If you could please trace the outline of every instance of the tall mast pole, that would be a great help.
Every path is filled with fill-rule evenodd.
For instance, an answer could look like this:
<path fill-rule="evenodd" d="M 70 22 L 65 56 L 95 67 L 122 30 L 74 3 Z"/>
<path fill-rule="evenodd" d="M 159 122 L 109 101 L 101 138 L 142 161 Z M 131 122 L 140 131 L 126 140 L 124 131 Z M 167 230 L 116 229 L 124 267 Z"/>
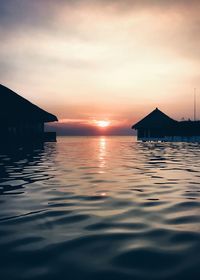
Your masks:
<path fill-rule="evenodd" d="M 194 121 L 196 121 L 196 88 L 194 88 Z"/>

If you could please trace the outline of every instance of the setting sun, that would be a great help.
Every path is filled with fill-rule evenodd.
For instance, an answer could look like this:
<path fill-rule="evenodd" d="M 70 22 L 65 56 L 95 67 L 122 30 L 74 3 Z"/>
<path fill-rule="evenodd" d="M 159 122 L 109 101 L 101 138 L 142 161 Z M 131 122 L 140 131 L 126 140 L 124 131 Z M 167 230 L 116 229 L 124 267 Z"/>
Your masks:
<path fill-rule="evenodd" d="M 100 120 L 102 121 L 97 121 L 97 126 L 103 128 L 107 127 L 111 124 L 110 123 L 109 121 Z"/>

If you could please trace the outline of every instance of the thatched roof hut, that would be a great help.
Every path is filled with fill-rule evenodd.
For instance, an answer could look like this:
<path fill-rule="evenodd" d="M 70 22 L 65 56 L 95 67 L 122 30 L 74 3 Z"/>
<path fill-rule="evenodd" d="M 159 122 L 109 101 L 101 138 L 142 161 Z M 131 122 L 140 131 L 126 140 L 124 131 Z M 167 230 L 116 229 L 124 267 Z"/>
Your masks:
<path fill-rule="evenodd" d="M 48 133 L 44 132 L 44 123 L 58 121 L 57 117 L 54 115 L 49 113 L 35 105 L 3 85 L 0 85 L 0 117 L 1 121 L 0 128 L 0 141 L 7 142 L 7 141 L 16 142 L 22 142 L 31 143 L 37 141 L 56 141 L 56 133 L 54 132 Z"/>
<path fill-rule="evenodd" d="M 200 141 L 200 121 L 177 121 L 171 118 L 162 112 L 157 108 L 141 120 L 132 126 L 132 129 L 138 130 L 137 131 L 138 140 L 147 141 L 159 141 L 157 140 L 164 141 Z"/>
<path fill-rule="evenodd" d="M 49 113 L 44 110 L 33 104 L 10 89 L 2 85 L 0 85 L 0 116 L 1 122 L 12 123 L 25 122 L 23 121 L 34 123 L 39 122 L 43 123 L 47 122 L 51 122 L 58 121 L 58 120 L 56 116 Z"/>
<path fill-rule="evenodd" d="M 132 126 L 132 129 L 147 128 L 160 128 L 168 126 L 172 126 L 177 124 L 177 121 L 171 118 L 157 108 L 154 110 L 149 114 L 141 120 Z"/>

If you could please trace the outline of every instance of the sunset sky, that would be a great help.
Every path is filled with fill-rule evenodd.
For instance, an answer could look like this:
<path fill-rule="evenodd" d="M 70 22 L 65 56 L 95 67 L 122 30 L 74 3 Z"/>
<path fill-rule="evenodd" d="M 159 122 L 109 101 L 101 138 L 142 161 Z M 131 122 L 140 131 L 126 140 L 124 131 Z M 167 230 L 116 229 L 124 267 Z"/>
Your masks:
<path fill-rule="evenodd" d="M 60 121 L 58 125 L 62 131 L 72 131 L 76 128 L 82 132 L 95 128 L 113 131 L 117 133 L 126 133 L 132 124 L 157 107 L 172 117 L 177 119 L 193 117 L 193 90 L 197 87 L 197 117 L 200 119 L 200 0 L 195 0 L 78 0 L 8 0 L 0 2 L 0 82 L 46 110 L 58 116 Z M 98 126 L 98 121 L 109 121 L 109 128 Z"/>

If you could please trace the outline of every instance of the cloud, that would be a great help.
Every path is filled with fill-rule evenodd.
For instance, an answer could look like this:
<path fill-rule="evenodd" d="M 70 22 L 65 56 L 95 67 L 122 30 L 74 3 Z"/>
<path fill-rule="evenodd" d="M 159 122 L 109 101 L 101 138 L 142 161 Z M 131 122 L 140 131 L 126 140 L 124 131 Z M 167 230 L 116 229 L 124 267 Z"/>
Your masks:
<path fill-rule="evenodd" d="M 120 118 L 127 114 L 138 116 L 138 111 L 149 108 L 160 103 L 170 104 L 176 95 L 175 108 L 179 101 L 184 102 L 181 96 L 186 95 L 194 85 L 199 83 L 198 73 L 200 65 L 200 1 L 162 0 L 73 0 L 42 0 L 38 1 L 26 0 L 7 0 L 0 2 L 0 34 L 1 38 L 0 59 L 0 81 L 12 86 L 20 91 L 49 110 L 63 118 L 88 118 L 95 113 L 97 115 L 112 113 L 115 120 L 118 113 Z M 181 107 L 188 112 L 187 105 L 188 98 Z"/>
<path fill-rule="evenodd" d="M 5 1 L 1 1 L 0 6 L 0 26 L 3 28 L 9 28 L 13 29 L 22 28 L 46 28 L 55 26 L 58 19 L 58 16 L 61 10 L 66 14 L 66 19 L 72 13 L 79 11 L 80 9 L 87 10 L 92 10 L 97 13 L 101 10 L 107 11 L 111 15 L 117 13 L 119 14 L 124 12 L 129 13 L 137 12 L 144 9 L 149 10 L 161 10 L 164 12 L 171 10 L 180 13 L 184 11 L 191 14 L 190 20 L 192 17 L 192 13 L 199 14 L 199 10 L 200 4 L 199 0 L 151 0 L 56 0 L 58 1 L 50 0 L 42 0 L 38 1 L 26 0 L 7 0 Z"/>

